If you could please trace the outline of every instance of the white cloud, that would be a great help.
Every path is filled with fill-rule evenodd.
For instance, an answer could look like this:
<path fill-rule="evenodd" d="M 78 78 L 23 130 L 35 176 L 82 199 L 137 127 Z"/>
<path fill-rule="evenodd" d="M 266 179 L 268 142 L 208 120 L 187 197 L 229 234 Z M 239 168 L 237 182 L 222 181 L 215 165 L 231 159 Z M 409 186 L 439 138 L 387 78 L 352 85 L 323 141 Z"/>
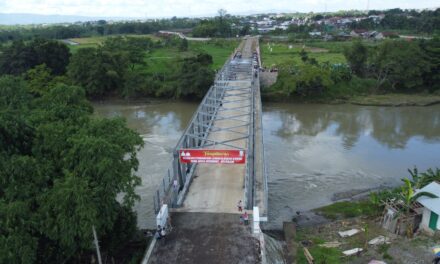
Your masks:
<path fill-rule="evenodd" d="M 278 11 L 295 11 L 308 12 L 312 11 L 317 12 L 326 10 L 331 11 L 355 9 L 366 10 L 368 0 L 304 0 L 300 1 L 284 0 L 277 0 L 273 1 L 263 0 L 237 0 L 209 1 L 195 0 L 133 0 L 129 1 L 119 0 L 0 0 L 0 7 L 1 12 L 10 13 L 27 13 L 50 14 L 75 15 L 98 16 L 141 17 L 146 17 L 193 16 L 215 14 L 218 9 L 223 8 L 232 13 L 262 12 L 275 10 Z M 403 0 L 399 1 L 391 0 L 370 0 L 369 9 L 383 9 L 399 7 L 402 8 L 430 8 L 440 6 L 438 0 Z"/>

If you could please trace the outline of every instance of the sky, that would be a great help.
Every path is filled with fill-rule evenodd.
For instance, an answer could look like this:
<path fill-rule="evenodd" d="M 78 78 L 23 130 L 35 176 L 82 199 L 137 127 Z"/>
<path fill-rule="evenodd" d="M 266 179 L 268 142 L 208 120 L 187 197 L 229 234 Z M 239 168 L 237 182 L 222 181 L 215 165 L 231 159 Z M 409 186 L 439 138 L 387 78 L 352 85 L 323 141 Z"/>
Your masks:
<path fill-rule="evenodd" d="M 122 0 L 0 0 L 0 13 L 26 13 L 54 15 L 96 16 L 101 17 L 131 17 L 144 18 L 169 17 L 173 16 L 182 17 L 205 16 L 216 14 L 217 10 L 222 8 L 227 10 L 230 14 L 249 14 L 261 12 L 291 12 L 295 11 L 304 12 L 312 12 L 333 11 L 357 9 L 360 10 L 366 10 L 368 5 L 370 9 L 386 9 L 399 7 L 403 9 L 412 8 L 418 9 L 440 7 L 440 0 L 368 0 L 357 0 L 240 0 L 130 0 L 126 1 Z"/>

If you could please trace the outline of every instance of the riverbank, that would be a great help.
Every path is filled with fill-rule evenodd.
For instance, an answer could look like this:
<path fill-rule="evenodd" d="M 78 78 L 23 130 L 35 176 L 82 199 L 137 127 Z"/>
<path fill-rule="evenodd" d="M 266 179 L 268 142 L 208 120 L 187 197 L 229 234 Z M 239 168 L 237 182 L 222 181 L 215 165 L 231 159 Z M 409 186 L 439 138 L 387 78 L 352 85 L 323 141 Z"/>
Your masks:
<path fill-rule="evenodd" d="M 381 228 L 380 223 L 380 217 L 369 217 L 364 216 L 358 217 L 336 220 L 329 223 L 316 226 L 301 228 L 297 228 L 293 249 L 296 256 L 296 263 L 300 264 L 307 263 L 303 248 L 306 247 L 315 260 L 315 263 L 330 263 L 334 264 L 343 263 L 369 263 L 373 260 L 382 261 L 389 264 L 394 263 L 404 264 L 425 263 L 429 263 L 433 260 L 432 247 L 436 245 L 436 239 L 422 235 L 418 235 L 412 239 L 408 239 L 404 237 L 393 234 Z M 360 232 L 350 237 L 341 237 L 338 232 L 350 230 L 356 228 Z M 341 252 L 355 248 L 362 248 L 361 252 L 352 256 L 346 256 Z M 388 243 L 380 243 L 374 244 L 374 238 L 385 237 Z"/>
<path fill-rule="evenodd" d="M 403 236 L 392 233 L 382 227 L 382 217 L 384 210 L 383 206 L 372 199 L 367 194 L 383 187 L 371 189 L 361 189 L 338 193 L 334 195 L 335 200 L 344 200 L 306 212 L 299 213 L 292 221 L 296 223 L 295 236 L 285 243 L 285 255 L 287 260 L 293 256 L 297 263 L 308 263 L 309 255 L 313 257 L 316 263 L 369 263 L 374 260 L 386 263 L 412 264 L 417 263 L 430 263 L 434 257 L 432 250 L 438 243 L 438 237 L 427 236 L 422 232 L 416 232 L 413 238 L 409 239 Z M 358 250 L 360 252 L 350 255 L 346 252 L 352 250 Z M 349 231 L 353 233 L 346 236 L 339 232 Z M 285 228 L 290 225 L 284 224 L 284 232 L 290 232 Z"/>
<path fill-rule="evenodd" d="M 382 207 L 375 205 L 365 197 L 361 200 L 337 202 L 308 212 L 303 212 L 293 219 L 296 225 L 293 241 L 285 241 L 285 255 L 287 260 L 293 256 L 297 264 L 308 264 L 304 247 L 308 250 L 316 263 L 369 263 L 373 260 L 382 261 L 386 263 L 412 264 L 417 263 L 430 263 L 433 257 L 431 250 L 438 242 L 435 237 L 429 237 L 417 232 L 414 238 L 410 239 L 389 232 L 381 227 Z M 342 252 L 360 247 L 361 252 L 348 257 Z M 339 232 L 357 229 L 356 234 L 346 237 L 342 237 Z"/>
<path fill-rule="evenodd" d="M 440 95 L 428 94 L 385 94 L 383 95 L 374 95 L 362 96 L 354 97 L 348 100 L 349 103 L 356 105 L 381 106 L 429 106 L 437 104 L 440 104 Z"/>
<path fill-rule="evenodd" d="M 263 102 L 273 102 L 296 103 L 340 104 L 348 104 L 366 106 L 388 106 L 392 107 L 405 106 L 428 106 L 440 104 L 440 95 L 428 94 L 397 94 L 397 93 L 378 95 L 366 95 L 343 98 L 311 98 L 289 97 L 284 94 L 278 93 L 263 93 L 262 96 Z"/>
<path fill-rule="evenodd" d="M 328 104 L 332 105 L 339 104 L 348 104 L 364 106 L 387 106 L 391 107 L 408 106 L 430 106 L 440 104 L 440 95 L 426 94 L 395 94 L 373 95 L 358 96 L 350 98 L 329 99 L 323 98 L 317 98 L 313 99 L 307 98 L 297 98 L 287 97 L 281 94 L 271 94 L 263 93 L 262 96 L 263 103 L 283 103 L 320 104 Z M 106 103 L 153 103 L 176 102 L 196 102 L 199 100 L 194 100 L 176 99 L 160 97 L 148 97 L 124 98 L 117 96 L 110 96 L 102 99 L 89 100 L 93 103 L 101 104 Z"/>

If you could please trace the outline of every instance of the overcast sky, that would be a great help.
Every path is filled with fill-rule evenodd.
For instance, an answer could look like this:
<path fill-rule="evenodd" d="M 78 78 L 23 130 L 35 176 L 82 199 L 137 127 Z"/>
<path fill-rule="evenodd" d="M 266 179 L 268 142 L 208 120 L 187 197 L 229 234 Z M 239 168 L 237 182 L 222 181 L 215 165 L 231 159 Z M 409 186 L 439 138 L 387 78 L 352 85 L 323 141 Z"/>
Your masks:
<path fill-rule="evenodd" d="M 0 12 L 5 13 L 23 13 L 46 14 L 92 16 L 115 17 L 142 17 L 199 16 L 215 14 L 217 10 L 221 8 L 226 9 L 228 13 L 237 14 L 274 11 L 289 12 L 295 11 L 306 12 L 333 11 L 355 9 L 362 10 L 366 10 L 368 0 L 257 0 L 148 0 L 130 0 L 126 1 L 122 0 L 0 0 Z M 369 0 L 369 9 L 385 9 L 399 7 L 403 9 L 410 8 L 418 8 L 416 9 L 440 7 L 440 0 Z"/>

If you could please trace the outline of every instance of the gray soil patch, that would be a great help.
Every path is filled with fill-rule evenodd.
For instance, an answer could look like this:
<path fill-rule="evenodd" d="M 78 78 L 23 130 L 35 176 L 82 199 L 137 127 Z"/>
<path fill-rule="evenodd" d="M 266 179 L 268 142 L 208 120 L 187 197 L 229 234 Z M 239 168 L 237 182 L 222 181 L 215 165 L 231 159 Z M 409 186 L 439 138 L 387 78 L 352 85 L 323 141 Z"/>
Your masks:
<path fill-rule="evenodd" d="M 212 263 L 238 263 L 246 264 L 260 263 L 259 242 L 252 235 L 250 226 L 241 225 L 239 219 L 239 214 L 198 213 L 173 213 L 172 218 L 173 231 L 163 240 L 159 240 L 153 252 L 150 263 L 179 263 L 183 264 Z"/>

